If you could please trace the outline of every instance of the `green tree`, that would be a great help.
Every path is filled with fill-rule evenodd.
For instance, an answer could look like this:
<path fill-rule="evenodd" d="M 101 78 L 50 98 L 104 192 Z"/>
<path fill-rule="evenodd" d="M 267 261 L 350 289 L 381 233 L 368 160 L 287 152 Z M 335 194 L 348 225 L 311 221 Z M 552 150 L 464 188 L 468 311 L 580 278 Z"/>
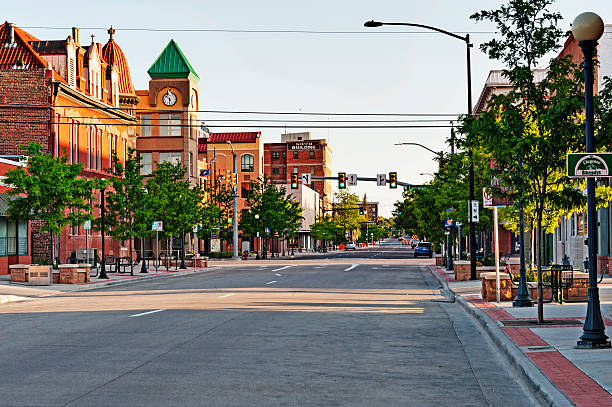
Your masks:
<path fill-rule="evenodd" d="M 51 234 L 52 240 L 52 256 L 55 260 L 55 235 L 60 233 L 63 228 L 69 225 L 82 225 L 84 221 L 92 219 L 90 202 L 94 200 L 94 191 L 103 185 L 100 181 L 79 177 L 83 167 L 79 164 L 69 164 L 66 156 L 56 157 L 41 153 L 39 144 L 31 142 L 26 146 L 20 146 L 26 152 L 28 160 L 26 169 L 20 167 L 7 171 L 5 183 L 12 186 L 8 191 L 8 195 L 25 195 L 21 198 L 9 201 L 9 217 L 30 220 L 41 220 L 43 224 L 40 230 Z"/>
<path fill-rule="evenodd" d="M 560 47 L 562 32 L 557 26 L 561 16 L 548 10 L 551 0 L 511 0 L 497 10 L 483 11 L 472 16 L 476 21 L 487 20 L 496 24 L 502 39 L 494 39 L 481 45 L 481 49 L 492 58 L 503 61 L 508 69 L 503 72 L 513 86 L 513 90 L 506 94 L 493 96 L 488 104 L 488 110 L 476 117 L 466 116 L 461 119 L 461 132 L 464 136 L 464 146 L 476 149 L 480 148 L 496 162 L 491 172 L 507 190 L 502 191 L 526 206 L 534 206 L 536 221 L 536 263 L 538 271 L 538 321 L 543 322 L 541 266 L 541 241 L 545 208 L 569 210 L 584 205 L 578 182 L 565 177 L 565 158 L 567 153 L 584 149 L 583 81 L 580 68 L 568 57 L 550 60 L 544 80 L 536 81 L 533 69 L 539 65 L 544 57 Z"/>
<path fill-rule="evenodd" d="M 323 218 L 318 220 L 313 224 L 310 227 L 311 236 L 316 240 L 321 241 L 321 245 L 326 245 L 327 241 L 334 241 L 337 235 L 338 227 L 331 216 L 324 216 Z"/>
<path fill-rule="evenodd" d="M 177 237 L 183 238 L 185 233 L 191 230 L 193 226 L 199 223 L 200 217 L 200 205 L 203 198 L 200 188 L 191 188 L 189 182 L 185 180 L 185 168 L 180 165 L 167 162 L 161 162 L 153 173 L 147 184 L 149 206 L 155 220 L 163 222 L 163 234 L 170 240 L 169 249 L 172 245 L 172 238 Z"/>
<path fill-rule="evenodd" d="M 334 206 L 334 221 L 345 238 L 348 232 L 352 238 L 356 238 L 359 236 L 353 236 L 359 231 L 361 223 L 365 221 L 365 216 L 359 214 L 359 210 L 360 200 L 358 195 L 347 190 L 340 190 L 334 194 L 335 201 Z"/>
<path fill-rule="evenodd" d="M 110 188 L 105 195 L 105 221 L 106 233 L 118 240 L 129 240 L 130 259 L 132 259 L 133 251 L 133 237 L 144 235 L 144 229 L 150 229 L 150 222 L 145 222 L 149 216 L 145 212 L 148 206 L 145 200 L 143 176 L 140 175 L 141 164 L 140 158 L 134 149 L 130 148 L 128 152 L 126 161 L 123 165 L 115 154 L 112 158 L 112 167 L 107 170 L 113 176 L 110 182 Z M 130 260 L 130 268 L 133 273 L 133 264 Z"/>

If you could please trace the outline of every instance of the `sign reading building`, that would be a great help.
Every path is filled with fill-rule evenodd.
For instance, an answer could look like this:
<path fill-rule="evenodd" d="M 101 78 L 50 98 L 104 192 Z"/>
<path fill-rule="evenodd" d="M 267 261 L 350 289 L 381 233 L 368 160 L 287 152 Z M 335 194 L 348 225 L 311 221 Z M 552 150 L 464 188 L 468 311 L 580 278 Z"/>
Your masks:
<path fill-rule="evenodd" d="M 569 153 L 566 158 L 566 170 L 567 176 L 572 178 L 589 177 L 611 177 L 610 172 L 610 168 L 612 168 L 612 153 Z"/>
<path fill-rule="evenodd" d="M 323 148 L 319 140 L 306 140 L 305 141 L 301 141 L 289 143 L 287 143 L 287 146 L 288 150 L 314 150 L 321 149 Z"/>

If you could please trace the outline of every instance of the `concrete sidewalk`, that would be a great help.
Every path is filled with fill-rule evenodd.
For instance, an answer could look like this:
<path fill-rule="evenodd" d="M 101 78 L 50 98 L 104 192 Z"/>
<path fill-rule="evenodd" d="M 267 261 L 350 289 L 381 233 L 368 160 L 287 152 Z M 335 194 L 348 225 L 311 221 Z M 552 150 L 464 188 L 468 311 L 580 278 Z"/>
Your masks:
<path fill-rule="evenodd" d="M 101 279 L 97 277 L 91 277 L 91 283 L 75 284 L 54 284 L 47 286 L 31 286 L 21 283 L 15 283 L 10 281 L 10 275 L 4 275 L 0 276 L 0 304 L 15 301 L 21 301 L 51 296 L 63 293 L 90 290 L 112 285 L 116 285 L 146 281 L 153 279 L 177 277 L 197 273 L 201 273 L 211 271 L 216 269 L 215 267 L 201 268 L 190 268 L 182 270 L 160 268 L 156 272 L 154 267 L 148 269 L 148 273 L 140 274 L 141 265 L 137 265 L 134 269 L 134 275 L 132 276 L 129 271 L 126 273 L 107 273 L 108 279 Z"/>
<path fill-rule="evenodd" d="M 555 390 L 550 388 L 551 384 L 562 393 L 573 404 L 579 406 L 612 406 L 612 349 L 586 350 L 575 349 L 576 343 L 582 333 L 582 328 L 586 314 L 586 303 L 544 304 L 544 319 L 551 322 L 544 326 L 533 325 L 525 326 L 525 320 L 537 320 L 537 307 L 523 308 L 514 308 L 511 301 L 497 303 L 483 301 L 480 295 L 481 281 L 454 281 L 453 274 L 439 267 L 431 267 L 432 273 L 442 285 L 453 293 L 456 301 L 466 308 L 481 324 L 515 366 L 521 370 L 525 377 L 542 397 L 553 405 L 559 404 Z M 601 309 L 608 336 L 612 331 L 612 278 L 606 277 L 600 285 Z M 540 372 L 550 383 L 544 383 Z"/>

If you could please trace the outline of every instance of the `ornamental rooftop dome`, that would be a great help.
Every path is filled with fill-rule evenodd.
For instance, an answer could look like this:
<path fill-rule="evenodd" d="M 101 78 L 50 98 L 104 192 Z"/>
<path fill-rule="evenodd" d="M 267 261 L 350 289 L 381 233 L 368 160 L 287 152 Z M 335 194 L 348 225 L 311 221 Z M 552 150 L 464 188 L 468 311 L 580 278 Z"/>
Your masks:
<path fill-rule="evenodd" d="M 111 26 L 108 32 L 110 36 L 109 41 L 102 47 L 102 57 L 110 66 L 114 66 L 118 73 L 118 80 L 119 94 L 124 95 L 135 95 L 135 89 L 132 82 L 129 67 L 127 61 L 123 52 L 113 39 L 113 35 L 115 31 Z"/>

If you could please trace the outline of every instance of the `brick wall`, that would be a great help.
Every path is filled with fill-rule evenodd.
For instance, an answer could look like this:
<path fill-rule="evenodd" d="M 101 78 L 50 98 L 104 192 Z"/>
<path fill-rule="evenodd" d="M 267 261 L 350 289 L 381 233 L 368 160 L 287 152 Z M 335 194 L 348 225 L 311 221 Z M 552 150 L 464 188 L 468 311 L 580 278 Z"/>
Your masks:
<path fill-rule="evenodd" d="M 51 235 L 48 233 L 43 233 L 39 230 L 43 224 L 43 222 L 39 220 L 34 220 L 30 222 L 31 232 L 31 255 L 35 263 L 38 259 L 43 260 L 50 263 L 52 258 L 51 243 Z"/>
<path fill-rule="evenodd" d="M 8 107 L 7 104 L 49 105 L 51 94 L 51 87 L 49 82 L 45 77 L 45 70 L 0 70 L 0 112 L 2 116 L 0 122 L 0 154 L 22 154 L 23 150 L 19 149 L 19 145 L 26 144 L 29 140 L 41 144 L 42 151 L 49 152 L 50 124 L 50 110 L 45 108 L 19 107 Z M 37 122 L 35 123 L 3 123 L 14 121 Z"/>

